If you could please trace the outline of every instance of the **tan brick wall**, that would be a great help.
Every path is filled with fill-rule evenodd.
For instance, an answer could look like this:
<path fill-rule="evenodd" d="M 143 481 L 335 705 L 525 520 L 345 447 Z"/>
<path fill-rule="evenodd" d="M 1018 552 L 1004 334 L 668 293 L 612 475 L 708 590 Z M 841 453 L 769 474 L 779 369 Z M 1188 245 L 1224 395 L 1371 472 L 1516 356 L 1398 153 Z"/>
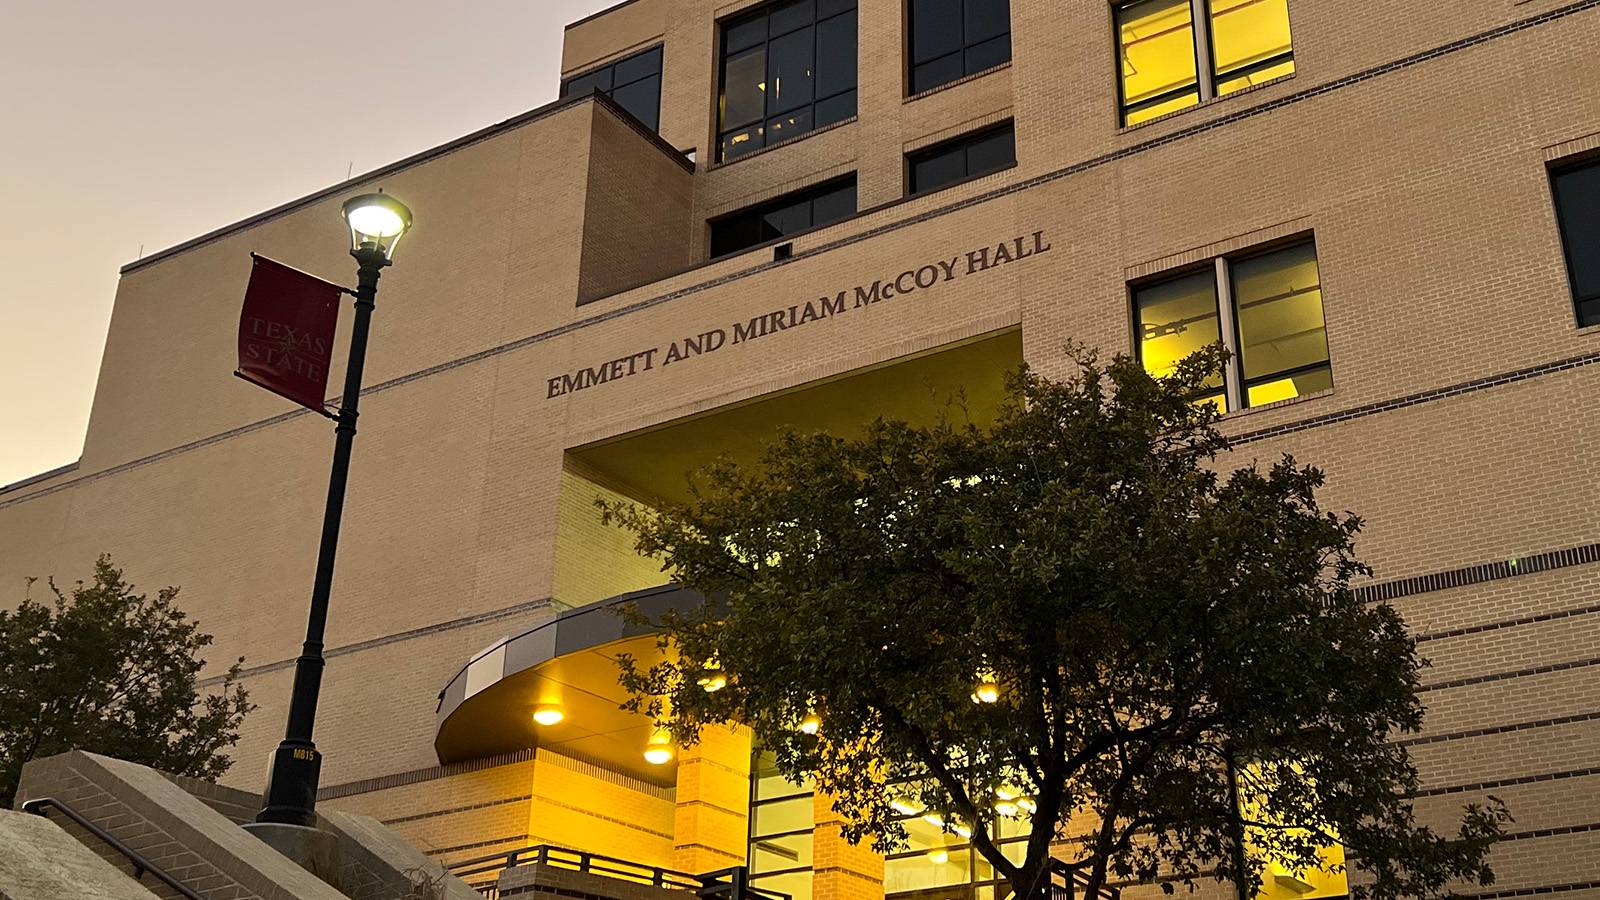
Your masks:
<path fill-rule="evenodd" d="M 721 167 L 711 162 L 715 21 L 754 1 L 640 0 L 568 32 L 568 70 L 664 39 L 663 137 L 677 148 L 699 147 L 684 254 L 704 258 L 704 219 L 839 173 L 857 171 L 863 206 L 890 205 L 794 239 L 796 258 L 780 264 L 754 251 L 576 305 L 585 259 L 627 275 L 634 256 L 600 239 L 627 205 L 593 183 L 596 106 L 575 103 L 128 272 L 121 282 L 85 456 L 79 468 L 0 495 L 0 581 L 14 597 L 24 575 L 81 576 L 107 550 L 143 585 L 182 584 L 182 602 L 217 639 L 214 662 L 245 655 L 258 712 L 248 721 L 230 783 L 259 788 L 265 756 L 281 734 L 290 660 L 298 651 L 331 443 L 328 425 L 228 376 L 249 249 L 348 281 L 337 202 L 378 182 L 416 208 L 419 222 L 382 285 L 357 448 L 329 633 L 330 659 L 318 732 L 330 784 L 430 767 L 434 695 L 476 650 L 549 616 L 548 601 L 611 591 L 600 547 L 568 514 L 585 495 L 564 472 L 564 451 L 980 335 L 1019 326 L 1030 363 L 1058 373 L 1068 338 L 1122 351 L 1133 343 L 1126 283 L 1132 274 L 1304 229 L 1317 238 L 1335 386 L 1329 394 L 1230 416 L 1225 427 L 1243 439 L 1227 466 L 1290 453 L 1327 469 L 1326 505 L 1366 518 L 1360 550 L 1383 582 L 1598 542 L 1595 466 L 1598 367 L 1587 363 L 1425 396 L 1427 392 L 1599 352 L 1596 329 L 1575 329 L 1545 171 L 1553 148 L 1589 146 L 1600 131 L 1600 7 L 1548 0 L 1442 0 L 1420 15 L 1412 5 L 1291 0 L 1297 71 L 1292 78 L 1129 130 L 1117 128 L 1109 6 L 1097 0 L 1013 0 L 1013 65 L 914 101 L 902 96 L 902 0 L 861 0 L 861 111 L 856 121 Z M 1600 869 L 1600 842 L 1585 815 L 1600 736 L 1600 614 L 1593 610 L 1598 563 L 1403 597 L 1396 603 L 1420 635 L 1499 623 L 1503 627 L 1425 641 L 1428 727 L 1411 749 L 1430 791 L 1423 808 L 1430 820 L 1489 790 L 1528 808 L 1526 834 L 1498 849 L 1504 887 L 1566 885 Z M 550 400 L 547 379 L 906 271 L 1038 231 L 1050 251 L 679 363 Z M 1018 122 L 1018 168 L 900 203 L 905 150 L 1006 115 Z M 443 848 L 528 831 L 528 811 L 506 802 L 513 825 L 465 811 L 416 820 L 415 833 Z M 459 807 L 455 776 L 347 799 L 386 819 Z M 468 790 L 484 802 L 532 793 L 512 780 Z M 612 216 L 584 235 L 586 203 Z"/>

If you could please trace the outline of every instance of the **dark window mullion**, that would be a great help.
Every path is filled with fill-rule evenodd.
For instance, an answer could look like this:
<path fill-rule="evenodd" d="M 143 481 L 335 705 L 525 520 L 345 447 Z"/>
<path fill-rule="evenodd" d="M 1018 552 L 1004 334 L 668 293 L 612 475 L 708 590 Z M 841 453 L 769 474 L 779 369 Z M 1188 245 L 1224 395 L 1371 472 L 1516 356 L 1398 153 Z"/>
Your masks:
<path fill-rule="evenodd" d="M 1293 59 L 1293 49 L 1284 52 L 1265 59 L 1229 70 L 1216 73 L 1215 78 L 1218 83 L 1252 74 L 1276 66 Z"/>

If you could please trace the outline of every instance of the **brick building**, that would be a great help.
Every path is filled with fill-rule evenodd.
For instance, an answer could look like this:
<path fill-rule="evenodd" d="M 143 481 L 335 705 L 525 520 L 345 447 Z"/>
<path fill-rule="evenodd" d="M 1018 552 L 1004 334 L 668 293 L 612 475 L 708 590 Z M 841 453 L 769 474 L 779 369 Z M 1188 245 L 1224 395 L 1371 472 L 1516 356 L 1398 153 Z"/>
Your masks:
<path fill-rule="evenodd" d="M 1600 0 L 1440 0 L 1425 7 L 1344 0 L 632 0 L 567 28 L 562 100 L 124 267 L 82 459 L 0 491 L 0 584 L 80 571 L 108 551 L 136 578 L 183 585 L 183 603 L 216 638 L 215 661 L 245 656 L 245 681 L 261 708 L 249 720 L 229 783 L 258 790 L 282 728 L 317 540 L 331 438 L 326 422 L 228 375 L 250 250 L 343 281 L 342 199 L 381 185 L 418 213 L 379 298 L 332 611 L 318 741 L 325 754 L 323 806 L 374 814 L 447 863 L 546 842 L 692 873 L 749 863 L 759 884 L 805 899 L 993 897 L 958 836 L 927 829 L 910 853 L 887 861 L 841 842 L 827 803 L 763 775 L 746 736 L 731 731 L 654 764 L 650 723 L 619 711 L 610 656 L 650 643 L 597 610 L 622 595 L 666 605 L 682 598 L 592 510 L 595 497 L 675 497 L 686 470 L 722 452 L 747 457 L 778 424 L 846 430 L 880 413 L 925 418 L 957 387 L 981 409 L 1009 366 L 1061 371 L 1066 340 L 1138 353 L 1154 372 L 1196 345 L 1222 339 L 1237 355 L 1215 394 L 1238 446 L 1230 465 L 1292 453 L 1329 471 L 1326 503 L 1368 520 L 1360 550 L 1377 575 L 1363 590 L 1400 608 L 1426 654 L 1427 730 L 1408 740 L 1427 784 L 1418 812 L 1442 827 L 1470 800 L 1495 793 L 1517 814 L 1484 900 L 1551 892 L 1600 899 L 1600 490 L 1594 486 L 1600 367 Z M 1339 896 L 1343 882 L 1268 881 L 1272 897 Z"/>

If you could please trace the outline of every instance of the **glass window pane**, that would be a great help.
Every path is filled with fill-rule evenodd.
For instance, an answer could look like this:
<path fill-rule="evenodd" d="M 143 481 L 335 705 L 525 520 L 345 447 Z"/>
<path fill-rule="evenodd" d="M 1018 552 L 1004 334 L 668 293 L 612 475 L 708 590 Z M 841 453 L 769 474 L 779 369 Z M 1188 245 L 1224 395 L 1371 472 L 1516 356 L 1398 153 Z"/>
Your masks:
<path fill-rule="evenodd" d="M 809 871 L 781 875 L 765 876 L 751 879 L 750 884 L 759 889 L 788 895 L 794 900 L 811 900 L 813 893 L 813 873 Z"/>
<path fill-rule="evenodd" d="M 1595 315 L 1600 304 L 1592 302 L 1600 298 L 1600 162 L 1559 172 L 1551 177 L 1560 231 L 1575 299 L 1579 304 L 1579 325 L 1600 324 L 1600 316 Z"/>
<path fill-rule="evenodd" d="M 1327 362 L 1328 354 L 1319 275 L 1314 245 L 1304 244 L 1268 254 L 1238 261 L 1230 266 L 1239 332 L 1241 364 L 1244 380 L 1249 384 L 1265 376 Z"/>
<path fill-rule="evenodd" d="M 775 6 L 770 10 L 770 36 L 774 37 L 797 28 L 812 24 L 815 20 L 815 11 L 814 0 L 792 0 L 790 2 Z"/>
<path fill-rule="evenodd" d="M 1306 372 L 1302 372 L 1289 377 L 1269 380 L 1247 388 L 1247 406 L 1255 406 L 1300 397 L 1332 388 L 1331 368 L 1325 366 Z"/>
<path fill-rule="evenodd" d="M 1124 117 L 1124 124 L 1130 126 L 1195 105 L 1200 101 L 1197 87 L 1185 94 L 1157 103 L 1127 112 Z"/>
<path fill-rule="evenodd" d="M 784 112 L 811 103 L 813 96 L 813 68 L 814 32 L 808 27 L 774 39 L 769 43 L 766 88 L 768 113 Z"/>
<path fill-rule="evenodd" d="M 912 85 L 911 90 L 913 94 L 922 92 L 963 77 L 965 70 L 962 51 L 957 51 L 949 55 L 944 56 L 914 67 L 912 75 Z"/>
<path fill-rule="evenodd" d="M 965 42 L 969 45 L 988 40 L 1000 35 L 1010 33 L 1010 19 L 1009 0 L 965 0 Z"/>
<path fill-rule="evenodd" d="M 1291 52 L 1291 45 L 1288 0 L 1211 0 L 1211 29 L 1215 71 L 1221 75 Z"/>
<path fill-rule="evenodd" d="M 615 89 L 611 94 L 611 98 L 653 131 L 658 129 L 660 86 L 660 76 L 656 75 Z"/>
<path fill-rule="evenodd" d="M 943 892 L 938 896 L 943 900 L 968 896 L 970 889 L 972 851 L 964 846 L 930 850 L 924 853 L 888 859 L 885 863 L 884 888 L 885 895 L 949 886 L 959 886 L 960 889 Z"/>
<path fill-rule="evenodd" d="M 962 45 L 962 0 L 913 0 L 911 8 L 911 45 L 912 61 L 919 64 L 960 49 Z"/>
<path fill-rule="evenodd" d="M 725 130 L 758 121 L 765 115 L 766 66 L 764 48 L 757 48 L 727 59 L 724 68 L 721 127 Z"/>
<path fill-rule="evenodd" d="M 612 68 L 608 66 L 596 71 L 575 77 L 567 82 L 563 90 L 563 96 L 583 96 L 595 90 L 609 91 L 611 87 Z"/>
<path fill-rule="evenodd" d="M 813 825 L 813 796 L 807 795 L 801 797 L 758 804 L 751 808 L 750 826 L 752 835 L 759 836 L 812 829 Z"/>
<path fill-rule="evenodd" d="M 721 143 L 722 159 L 733 159 L 758 149 L 764 146 L 764 127 L 760 122 L 756 124 L 724 134 Z"/>
<path fill-rule="evenodd" d="M 767 142 L 771 144 L 804 134 L 814 129 L 811 108 L 802 108 L 768 120 L 767 125 Z"/>
<path fill-rule="evenodd" d="M 1286 59 L 1279 63 L 1219 81 L 1217 90 L 1219 95 L 1227 94 L 1286 75 L 1291 74 L 1296 70 L 1293 59 Z"/>
<path fill-rule="evenodd" d="M 912 163 L 912 193 L 918 193 L 928 191 L 959 181 L 966 176 L 964 147 L 958 146 L 915 158 Z"/>
<path fill-rule="evenodd" d="M 812 866 L 813 835 L 809 832 L 801 834 L 770 838 L 757 839 L 751 842 L 750 867 L 752 875 L 768 872 Z"/>
<path fill-rule="evenodd" d="M 807 229 L 811 226 L 811 203 L 809 199 L 801 199 L 797 201 L 770 208 L 762 214 L 762 224 L 763 240 L 770 240 Z"/>
<path fill-rule="evenodd" d="M 998 37 L 966 48 L 965 74 L 975 74 L 1005 63 L 1011 59 L 1011 42 L 1009 33 Z"/>
<path fill-rule="evenodd" d="M 1009 167 L 1015 164 L 1015 139 L 1013 127 L 1007 127 L 1001 130 L 975 138 L 968 146 L 967 175 L 971 176 L 998 171 Z"/>
<path fill-rule="evenodd" d="M 1189 0 L 1141 0 L 1118 8 L 1116 12 L 1124 105 L 1131 105 L 1196 83 L 1195 47 Z"/>
<path fill-rule="evenodd" d="M 812 221 L 813 226 L 820 226 L 849 217 L 856 212 L 857 202 L 856 181 L 852 178 L 848 183 L 817 195 L 813 202 Z"/>
<path fill-rule="evenodd" d="M 817 7 L 817 15 L 819 20 L 847 10 L 854 10 L 858 7 L 856 0 L 818 0 Z"/>
<path fill-rule="evenodd" d="M 828 97 L 857 87 L 857 17 L 853 11 L 818 23 L 816 34 L 817 45 L 816 92 L 817 97 Z"/>
<path fill-rule="evenodd" d="M 712 222 L 711 229 L 710 256 L 714 258 L 736 252 L 761 243 L 761 223 L 759 215 L 748 213 L 741 213 Z"/>
<path fill-rule="evenodd" d="M 856 92 L 852 90 L 818 102 L 815 107 L 814 123 L 815 127 L 819 128 L 848 119 L 856 115 Z"/>
<path fill-rule="evenodd" d="M 1156 377 L 1168 377 L 1179 361 L 1196 351 L 1220 341 L 1220 335 L 1214 270 L 1209 268 L 1194 274 L 1139 288 L 1134 295 L 1140 342 L 1140 358 L 1147 372 Z M 1223 386 L 1219 372 L 1214 381 L 1216 388 Z"/>
<path fill-rule="evenodd" d="M 615 63 L 614 71 L 614 85 L 622 85 L 661 73 L 662 47 L 656 47 Z"/>
<path fill-rule="evenodd" d="M 754 798 L 758 800 L 810 792 L 814 790 L 812 782 L 808 779 L 798 785 L 790 782 L 779 772 L 774 755 L 771 751 L 760 751 L 753 760 Z"/>
<path fill-rule="evenodd" d="M 731 22 L 724 29 L 723 53 L 727 55 L 756 45 L 765 41 L 767 37 L 767 16 L 764 10 L 755 15 Z"/>

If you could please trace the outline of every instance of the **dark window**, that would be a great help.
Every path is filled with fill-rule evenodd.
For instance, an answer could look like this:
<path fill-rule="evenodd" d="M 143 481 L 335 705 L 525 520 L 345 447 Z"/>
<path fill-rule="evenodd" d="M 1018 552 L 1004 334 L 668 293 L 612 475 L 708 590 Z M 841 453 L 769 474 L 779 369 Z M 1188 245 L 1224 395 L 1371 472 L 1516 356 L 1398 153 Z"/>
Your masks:
<path fill-rule="evenodd" d="M 568 79 L 562 83 L 562 97 L 585 95 L 593 90 L 607 95 L 652 130 L 659 130 L 662 48 L 657 46 L 613 63 Z"/>
<path fill-rule="evenodd" d="M 1009 168 L 1015 164 L 1015 140 L 1013 123 L 1008 122 L 1000 126 L 966 135 L 915 153 L 908 156 L 911 195 L 938 189 L 963 180 Z"/>
<path fill-rule="evenodd" d="M 719 160 L 732 159 L 752 151 L 852 117 L 856 114 L 857 61 L 857 21 L 855 0 L 787 0 L 725 22 L 722 28 L 719 111 Z"/>
<path fill-rule="evenodd" d="M 734 253 L 812 228 L 821 226 L 847 217 L 856 213 L 856 178 L 854 174 L 803 191 L 797 192 L 729 215 L 711 222 L 711 256 L 715 258 Z"/>
<path fill-rule="evenodd" d="M 915 94 L 1007 62 L 1011 57 L 1010 0 L 910 0 L 911 69 L 910 90 Z"/>
<path fill-rule="evenodd" d="M 1583 165 L 1555 171 L 1552 175 L 1552 184 L 1558 219 L 1579 327 L 1600 324 L 1600 161 L 1592 161 Z"/>

